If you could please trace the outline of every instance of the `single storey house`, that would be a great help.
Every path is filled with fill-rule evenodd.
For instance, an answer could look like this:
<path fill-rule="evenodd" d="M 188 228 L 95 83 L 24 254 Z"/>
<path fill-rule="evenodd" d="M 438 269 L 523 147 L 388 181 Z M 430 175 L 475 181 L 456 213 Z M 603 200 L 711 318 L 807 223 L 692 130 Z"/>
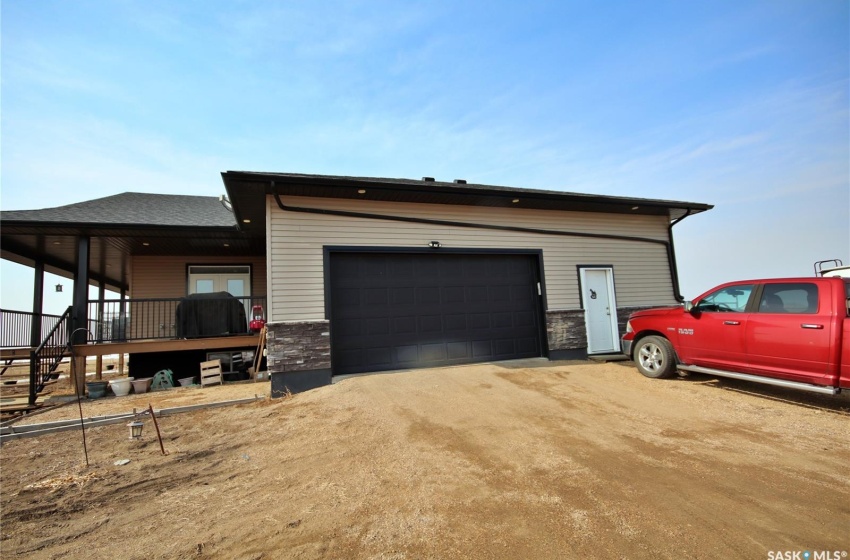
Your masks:
<path fill-rule="evenodd" d="M 37 279 L 46 269 L 75 278 L 71 330 L 96 324 L 93 337 L 74 339 L 90 355 L 124 351 L 133 355 L 156 353 L 159 359 L 135 362 L 153 368 L 171 353 L 251 346 L 256 336 L 247 332 L 197 339 L 178 332 L 177 306 L 187 295 L 198 292 L 228 292 L 241 301 L 249 316 L 255 305 L 262 305 L 267 319 L 268 364 L 274 390 L 301 390 L 329 383 L 334 375 L 533 357 L 560 359 L 617 352 L 624 323 L 631 310 L 680 302 L 672 229 L 677 222 L 713 206 L 699 203 L 606 196 L 439 181 L 230 171 L 222 173 L 227 198 L 129 193 L 57 208 L 0 212 L 2 258 L 34 266 Z M 87 299 L 87 286 L 92 283 L 129 295 L 113 302 Z M 28 347 L 44 334 L 34 328 Z M 34 301 L 32 314 L 40 314 L 40 301 Z"/>

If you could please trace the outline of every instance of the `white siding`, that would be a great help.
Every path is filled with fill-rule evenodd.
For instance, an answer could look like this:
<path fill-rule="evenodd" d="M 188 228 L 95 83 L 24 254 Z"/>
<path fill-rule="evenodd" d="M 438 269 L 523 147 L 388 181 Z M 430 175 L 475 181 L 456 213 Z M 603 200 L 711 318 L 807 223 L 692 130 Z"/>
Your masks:
<path fill-rule="evenodd" d="M 549 310 L 580 308 L 576 265 L 613 265 L 617 302 L 620 307 L 668 304 L 675 303 L 665 245 L 623 240 L 575 237 L 412 223 L 280 211 L 273 197 L 268 197 L 267 239 L 270 316 L 271 321 L 322 320 L 324 316 L 323 246 L 370 246 L 424 248 L 430 240 L 437 240 L 446 248 L 542 249 Z M 668 220 L 665 216 L 653 216 L 439 205 L 296 197 L 283 197 L 283 204 L 292 206 L 526 228 L 642 237 L 666 241 Z"/>

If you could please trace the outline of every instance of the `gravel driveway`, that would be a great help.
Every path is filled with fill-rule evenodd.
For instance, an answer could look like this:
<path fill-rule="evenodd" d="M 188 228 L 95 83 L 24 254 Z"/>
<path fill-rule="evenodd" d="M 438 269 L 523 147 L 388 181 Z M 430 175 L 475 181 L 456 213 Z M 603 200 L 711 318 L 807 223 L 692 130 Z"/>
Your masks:
<path fill-rule="evenodd" d="M 2 446 L 2 556 L 34 558 L 616 558 L 768 558 L 769 551 L 850 551 L 850 398 L 802 394 L 704 377 L 664 381 L 644 379 L 630 364 L 529 360 L 357 377 L 289 398 L 163 417 L 160 422 L 168 455 L 163 457 L 148 419 L 142 443 L 128 440 L 124 424 L 87 430 L 90 466 L 85 468 L 79 431 L 8 442 Z M 253 396 L 265 383 L 202 389 L 176 389 L 147 399 L 169 398 L 167 406 Z M 117 399 L 87 404 L 87 416 L 147 406 Z M 72 406 L 33 418 L 34 422 L 77 413 Z M 123 457 L 131 460 L 125 467 L 113 464 Z"/>

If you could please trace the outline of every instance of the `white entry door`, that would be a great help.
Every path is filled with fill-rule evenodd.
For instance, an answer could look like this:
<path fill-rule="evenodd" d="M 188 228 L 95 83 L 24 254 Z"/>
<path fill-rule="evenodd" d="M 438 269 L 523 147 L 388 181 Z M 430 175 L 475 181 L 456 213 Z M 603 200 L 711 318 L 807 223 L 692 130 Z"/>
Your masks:
<path fill-rule="evenodd" d="M 588 354 L 619 352 L 620 346 L 613 278 L 613 269 L 600 267 L 601 268 L 583 267 L 580 271 L 580 280 L 582 292 L 582 301 L 584 306 L 588 345 Z"/>

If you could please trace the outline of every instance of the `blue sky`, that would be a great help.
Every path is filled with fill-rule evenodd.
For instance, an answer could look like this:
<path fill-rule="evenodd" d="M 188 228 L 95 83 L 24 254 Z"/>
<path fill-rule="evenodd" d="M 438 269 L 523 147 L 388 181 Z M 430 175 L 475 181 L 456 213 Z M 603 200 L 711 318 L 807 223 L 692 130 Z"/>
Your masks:
<path fill-rule="evenodd" d="M 850 264 L 850 101 L 850 4 L 844 0 L 667 2 L 419 2 L 92 1 L 2 0 L 0 206 L 5 210 L 56 206 L 128 191 L 213 195 L 223 193 L 220 171 L 243 170 L 418 178 L 428 176 L 489 184 L 712 203 L 716 209 L 685 220 L 674 231 L 683 294 L 690 298 L 722 281 L 749 277 L 811 275 L 814 260 L 839 258 Z M 3 261 L 0 265 L 0 307 L 29 309 L 31 270 Z M 45 305 L 60 308 L 71 301 L 68 288 L 62 296 L 50 293 Z"/>

